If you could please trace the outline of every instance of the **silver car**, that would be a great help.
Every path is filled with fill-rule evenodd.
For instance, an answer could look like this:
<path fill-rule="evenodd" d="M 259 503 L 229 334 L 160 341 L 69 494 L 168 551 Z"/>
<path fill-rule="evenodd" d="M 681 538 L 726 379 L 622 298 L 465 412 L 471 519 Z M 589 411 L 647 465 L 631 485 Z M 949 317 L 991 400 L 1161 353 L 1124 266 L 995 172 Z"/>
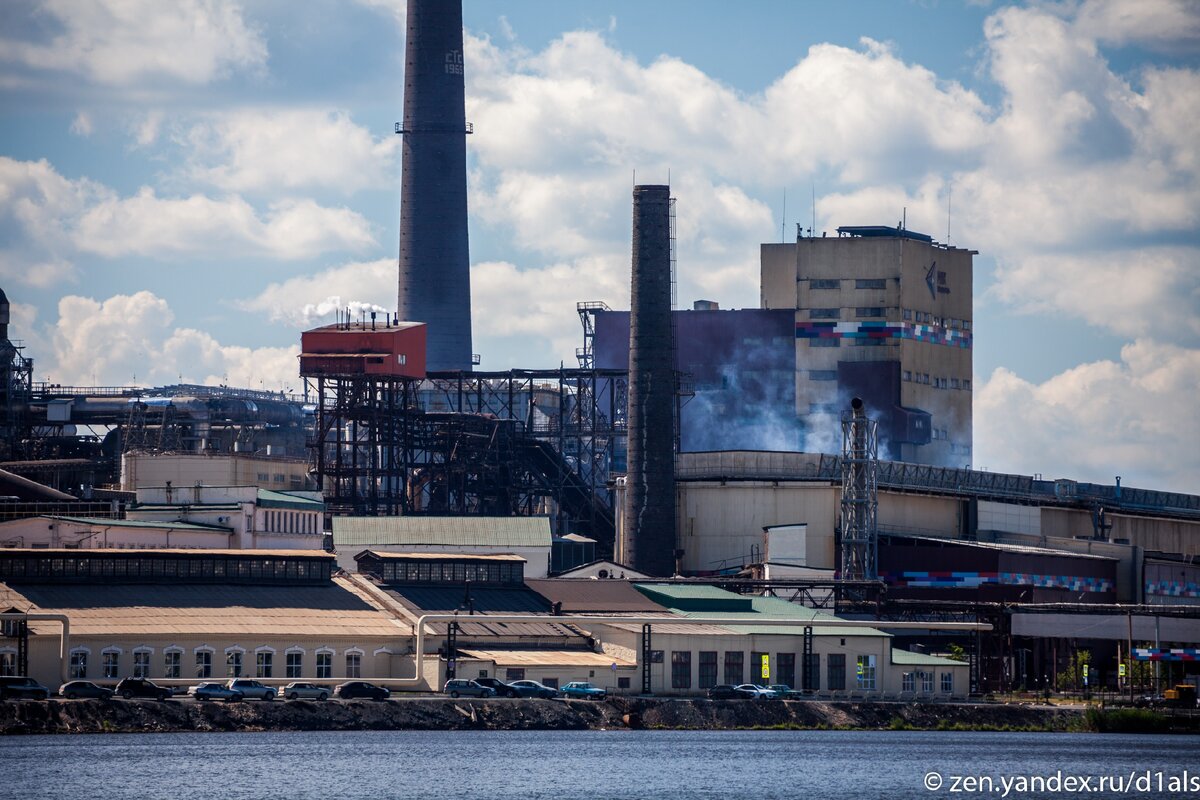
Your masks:
<path fill-rule="evenodd" d="M 471 696 L 483 698 L 494 697 L 496 693 L 492 688 L 483 686 L 472 680 L 462 679 L 451 679 L 446 682 L 443 691 L 454 699 L 460 696 Z"/>
<path fill-rule="evenodd" d="M 319 686 L 311 683 L 293 682 L 284 687 L 281 692 L 284 697 L 289 700 L 304 699 L 313 699 L 321 701 L 327 700 L 331 692 L 327 687 Z"/>
<path fill-rule="evenodd" d="M 257 699 L 267 701 L 275 700 L 276 692 L 274 688 L 262 684 L 256 680 L 241 678 L 231 680 L 226 684 L 226 688 L 240 693 L 247 699 Z"/>

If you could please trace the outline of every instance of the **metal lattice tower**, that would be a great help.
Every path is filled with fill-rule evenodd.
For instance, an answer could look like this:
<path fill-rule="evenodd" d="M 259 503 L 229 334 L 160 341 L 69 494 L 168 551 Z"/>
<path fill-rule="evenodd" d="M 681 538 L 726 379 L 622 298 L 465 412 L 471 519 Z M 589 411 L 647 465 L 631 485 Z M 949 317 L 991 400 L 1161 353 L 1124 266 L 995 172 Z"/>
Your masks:
<path fill-rule="evenodd" d="M 851 403 L 851 411 L 842 415 L 841 498 L 841 520 L 840 579 L 845 580 L 877 580 L 877 475 L 878 471 L 877 422 L 866 416 L 863 401 L 855 397 Z"/>

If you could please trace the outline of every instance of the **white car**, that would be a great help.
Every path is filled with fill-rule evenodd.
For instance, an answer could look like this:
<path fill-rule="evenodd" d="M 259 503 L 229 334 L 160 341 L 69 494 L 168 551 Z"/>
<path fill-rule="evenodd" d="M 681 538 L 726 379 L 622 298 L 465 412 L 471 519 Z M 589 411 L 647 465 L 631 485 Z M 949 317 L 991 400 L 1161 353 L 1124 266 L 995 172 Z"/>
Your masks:
<path fill-rule="evenodd" d="M 245 699 L 257 699 L 267 701 L 275 700 L 276 692 L 274 688 L 262 684 L 254 679 L 232 679 L 226 684 L 226 688 L 241 693 Z"/>
<path fill-rule="evenodd" d="M 762 700 L 775 699 L 779 696 L 777 692 L 771 689 L 761 686 L 753 684 L 743 684 L 734 688 L 746 692 L 753 693 L 755 700 Z"/>
<path fill-rule="evenodd" d="M 289 700 L 304 699 L 312 699 L 323 701 L 327 699 L 330 695 L 330 690 L 326 687 L 316 685 L 311 683 L 293 682 L 284 687 L 281 692 L 284 697 Z"/>

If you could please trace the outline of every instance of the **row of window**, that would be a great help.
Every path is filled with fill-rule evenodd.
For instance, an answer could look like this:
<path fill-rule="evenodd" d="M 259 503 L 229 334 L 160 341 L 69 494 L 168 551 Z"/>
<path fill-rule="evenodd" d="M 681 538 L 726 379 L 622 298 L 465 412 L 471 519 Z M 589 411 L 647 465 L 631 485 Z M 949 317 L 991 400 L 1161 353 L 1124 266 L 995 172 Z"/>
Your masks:
<path fill-rule="evenodd" d="M 815 290 L 827 290 L 831 289 L 836 290 L 841 288 L 841 279 L 809 279 L 809 288 Z M 855 279 L 855 289 L 885 289 L 887 286 L 887 279 Z"/>
<path fill-rule="evenodd" d="M 847 346 L 865 347 L 898 346 L 899 339 L 890 338 L 853 338 L 845 340 L 850 344 Z M 842 339 L 831 337 L 819 337 L 807 339 L 809 347 L 841 347 Z"/>
<path fill-rule="evenodd" d="M 276 483 L 290 483 L 294 486 L 298 487 L 303 484 L 303 479 L 297 475 L 293 475 L 289 476 L 282 473 L 276 473 L 272 474 L 261 472 L 257 472 L 257 481 L 260 483 L 265 483 L 272 480 Z"/>
<path fill-rule="evenodd" d="M 927 373 L 914 372 L 910 370 L 902 370 L 902 380 L 906 382 L 913 382 L 924 385 L 929 385 L 935 388 L 971 390 L 971 379 L 950 378 L 937 376 L 931 376 Z"/>
<path fill-rule="evenodd" d="M 431 561 L 427 560 L 401 561 L 386 560 L 372 568 L 386 583 L 439 583 L 464 582 L 500 584 L 523 584 L 523 564 L 519 562 L 483 562 L 475 563 Z"/>
<path fill-rule="evenodd" d="M 263 511 L 264 521 L 264 531 L 271 532 L 315 534 L 319 532 L 318 527 L 319 514 L 302 512 L 286 511 Z"/>
<path fill-rule="evenodd" d="M 744 651 L 725 651 L 719 674 L 718 651 L 702 651 L 697 654 L 697 689 L 708 689 L 720 683 L 738 685 L 746 682 L 762 684 L 783 684 L 796 688 L 815 691 L 821 690 L 821 655 L 817 653 L 810 654 L 807 669 L 802 669 L 797 684 L 796 653 L 776 653 L 773 666 L 769 654 L 756 652 L 750 654 L 748 674 Z M 693 689 L 692 651 L 672 651 L 671 656 L 671 687 L 675 689 Z M 858 655 L 855 662 L 854 688 L 864 690 L 877 690 L 877 664 L 875 655 Z M 826 656 L 825 689 L 837 691 L 846 690 L 846 654 L 832 653 Z M 953 693 L 953 672 L 944 672 L 941 677 L 941 692 Z M 928 680 L 927 688 L 923 682 L 922 692 L 933 693 L 933 672 L 917 674 Z M 905 681 L 911 681 L 913 673 L 904 673 Z M 913 691 L 907 685 L 904 690 Z"/>
<path fill-rule="evenodd" d="M 935 315 L 930 312 L 916 311 L 909 309 L 903 309 L 903 320 L 910 321 L 915 318 L 915 322 L 954 329 L 970 330 L 972 325 L 970 320 L 966 320 L 954 318 L 945 318 Z"/>
<path fill-rule="evenodd" d="M 905 672 L 902 676 L 902 691 L 909 692 L 916 692 L 917 683 L 920 682 L 920 691 L 924 694 L 932 694 L 934 690 L 935 672 L 917 671 L 919 672 Z M 941 672 L 940 691 L 947 694 L 953 694 L 953 673 Z"/>
<path fill-rule="evenodd" d="M 184 677 L 184 651 L 180 649 L 167 649 L 162 654 L 162 673 L 157 676 L 166 679 L 179 679 Z M 250 665 L 245 662 L 246 654 L 241 649 L 231 648 L 225 652 L 224 676 L 228 678 L 248 677 Z M 121 677 L 121 651 L 116 649 L 102 650 L 97 678 L 116 679 Z M 198 649 L 193 652 L 193 678 L 206 679 L 214 677 L 214 651 L 210 649 Z M 275 678 L 275 653 L 270 650 L 260 650 L 254 653 L 253 678 Z M 137 649 L 132 652 L 132 677 L 151 678 L 151 659 L 154 651 L 148 649 Z M 284 678 L 295 679 L 305 677 L 303 673 L 304 650 L 289 650 L 284 655 Z M 85 679 L 89 677 L 89 650 L 77 649 L 70 653 L 70 675 L 72 679 Z M 328 679 L 333 677 L 334 652 L 329 650 L 315 652 L 315 678 Z M 347 650 L 344 654 L 345 678 L 361 678 L 362 652 L 355 650 Z"/>
<path fill-rule="evenodd" d="M 175 554 L 160 554 L 153 550 L 144 550 L 119 557 L 69 556 L 0 555 L 0 579 L 50 579 L 71 581 L 117 579 L 165 582 L 172 580 L 185 580 L 191 582 L 306 582 L 329 581 L 333 559 L 295 558 L 265 558 L 254 556 L 181 557 Z"/>
<path fill-rule="evenodd" d="M 809 319 L 840 319 L 842 310 L 841 308 L 809 308 Z M 884 317 L 886 308 L 882 307 L 856 307 L 853 314 L 858 318 L 863 318 Z"/>

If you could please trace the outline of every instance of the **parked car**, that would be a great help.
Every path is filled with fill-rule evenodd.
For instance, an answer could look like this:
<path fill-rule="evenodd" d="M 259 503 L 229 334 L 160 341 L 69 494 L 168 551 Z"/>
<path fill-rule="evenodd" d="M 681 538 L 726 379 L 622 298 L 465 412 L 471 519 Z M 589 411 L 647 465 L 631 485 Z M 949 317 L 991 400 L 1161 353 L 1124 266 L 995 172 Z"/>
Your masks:
<path fill-rule="evenodd" d="M 164 700 L 171 696 L 172 690 L 168 688 L 159 686 L 144 678 L 127 678 L 120 681 L 115 688 L 116 694 L 127 700 L 134 698 L 151 698 L 159 700 Z"/>
<path fill-rule="evenodd" d="M 474 679 L 476 683 L 494 690 L 497 696 L 502 696 L 511 698 L 515 698 L 519 695 L 518 690 L 514 688 L 509 684 L 496 678 L 486 677 L 482 677 Z"/>
<path fill-rule="evenodd" d="M 807 695 L 802 691 L 794 689 L 787 685 L 783 684 L 777 684 L 766 687 L 766 688 L 775 692 L 778 697 L 784 699 L 796 699 L 805 697 Z"/>
<path fill-rule="evenodd" d="M 779 696 L 776 692 L 763 686 L 752 684 L 743 684 L 734 688 L 745 692 L 754 699 L 761 700 L 775 699 Z"/>
<path fill-rule="evenodd" d="M 546 686 L 536 681 L 530 680 L 518 680 L 510 683 L 509 686 L 516 690 L 518 696 L 523 697 L 546 698 L 552 698 L 557 697 L 558 693 L 556 689 Z"/>
<path fill-rule="evenodd" d="M 50 689 L 31 678 L 27 677 L 6 676 L 0 678 L 0 700 L 9 699 L 24 699 L 47 700 L 51 694 Z"/>
<path fill-rule="evenodd" d="M 109 699 L 114 695 L 114 690 L 99 686 L 91 682 L 78 680 L 63 684 L 59 689 L 58 694 L 68 699 L 86 698 Z"/>
<path fill-rule="evenodd" d="M 754 699 L 757 695 L 757 693 L 745 691 L 741 687 L 725 684 L 721 684 L 712 687 L 708 689 L 708 697 L 711 699 Z"/>
<path fill-rule="evenodd" d="M 328 687 L 316 685 L 311 683 L 293 682 L 284 687 L 282 691 L 283 696 L 288 700 L 305 699 L 315 699 L 321 701 L 326 700 L 330 694 Z"/>
<path fill-rule="evenodd" d="M 253 679 L 240 678 L 228 681 L 226 688 L 239 692 L 247 699 L 257 699 L 271 702 L 276 696 L 276 690 Z"/>
<path fill-rule="evenodd" d="M 370 683 L 361 681 L 351 681 L 338 685 L 334 690 L 334 696 L 344 700 L 361 698 L 381 701 L 386 699 L 390 696 L 390 692 L 387 688 L 376 686 Z"/>
<path fill-rule="evenodd" d="M 560 692 L 564 697 L 597 700 L 604 700 L 607 695 L 606 690 L 595 686 L 587 682 L 577 681 L 575 682 L 569 682 L 560 688 Z"/>
<path fill-rule="evenodd" d="M 470 696 L 483 698 L 494 697 L 496 694 L 495 690 L 489 687 L 483 686 L 473 680 L 461 679 L 449 679 L 443 687 L 443 692 L 454 698 L 461 696 Z"/>
<path fill-rule="evenodd" d="M 198 701 L 217 700 L 223 700 L 229 702 L 240 701 L 244 699 L 244 695 L 240 692 L 229 688 L 219 683 L 202 683 L 189 688 L 187 694 Z"/>

